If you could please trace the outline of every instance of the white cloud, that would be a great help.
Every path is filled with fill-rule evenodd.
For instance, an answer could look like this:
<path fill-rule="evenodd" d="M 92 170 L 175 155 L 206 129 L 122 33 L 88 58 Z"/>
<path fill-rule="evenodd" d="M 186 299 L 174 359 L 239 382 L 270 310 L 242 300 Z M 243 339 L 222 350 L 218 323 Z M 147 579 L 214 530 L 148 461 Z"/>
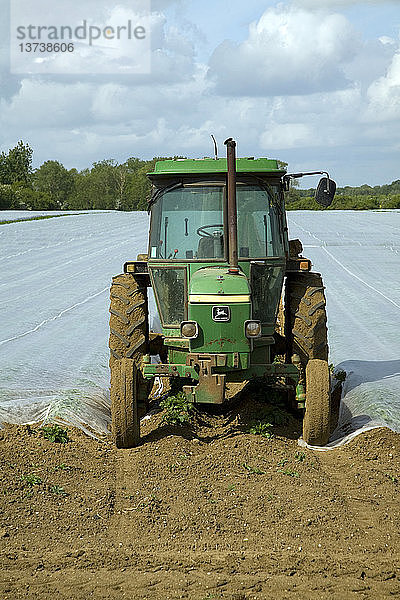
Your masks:
<path fill-rule="evenodd" d="M 312 127 L 304 123 L 285 123 L 283 124 L 269 123 L 267 129 L 260 135 L 260 147 L 267 151 L 284 150 L 291 148 L 295 148 L 300 146 L 305 147 L 320 145 L 319 144 L 318 136 L 313 135 Z"/>
<path fill-rule="evenodd" d="M 392 45 L 390 46 L 396 45 L 396 40 L 388 36 L 381 36 L 380 38 L 379 36 L 379 41 L 384 45 Z"/>
<path fill-rule="evenodd" d="M 384 121 L 400 121 L 400 49 L 394 56 L 386 75 L 381 77 L 372 83 L 368 90 L 369 105 L 366 115 L 366 119 L 372 119 L 379 122 Z"/>
<path fill-rule="evenodd" d="M 356 53 L 359 44 L 357 34 L 344 16 L 337 14 L 319 15 L 300 9 L 279 5 L 266 11 L 258 22 L 250 25 L 248 40 L 238 45 L 226 40 L 216 49 L 210 61 L 210 77 L 215 81 L 217 91 L 222 94 L 231 95 L 259 95 L 268 96 L 297 94 L 307 94 L 328 90 L 343 89 L 351 83 L 345 77 L 343 67 Z"/>
<path fill-rule="evenodd" d="M 95 93 L 91 85 L 79 83 L 72 86 L 67 86 L 42 80 L 24 79 L 21 83 L 20 91 L 8 103 L 2 99 L 0 106 L 0 122 L 4 132 L 11 129 L 20 131 L 19 137 L 24 137 L 24 130 L 42 127 L 44 131 L 49 128 L 59 129 L 68 128 L 74 124 L 82 124 L 90 122 L 90 114 L 89 110 L 91 93 Z"/>
<path fill-rule="evenodd" d="M 387 70 L 391 63 L 396 47 L 396 43 L 393 44 L 385 43 L 378 39 L 364 41 L 360 46 L 356 55 L 351 62 L 344 66 L 344 71 L 346 75 L 351 81 L 356 82 L 366 89 L 372 82 L 380 77 Z"/>

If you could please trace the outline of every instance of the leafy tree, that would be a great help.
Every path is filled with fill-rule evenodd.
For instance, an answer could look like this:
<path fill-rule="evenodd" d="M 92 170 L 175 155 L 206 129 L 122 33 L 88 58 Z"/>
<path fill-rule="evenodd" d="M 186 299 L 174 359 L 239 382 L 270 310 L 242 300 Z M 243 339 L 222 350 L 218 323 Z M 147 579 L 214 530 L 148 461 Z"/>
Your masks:
<path fill-rule="evenodd" d="M 32 160 L 33 150 L 28 144 L 24 144 L 22 140 L 20 140 L 17 145 L 8 152 L 8 154 L 2 152 L 0 156 L 0 183 L 10 185 L 17 182 L 21 182 L 26 185 L 30 185 L 30 179 L 32 171 Z"/>
<path fill-rule="evenodd" d="M 15 185 L 14 187 L 15 199 L 12 207 L 13 209 L 28 210 L 53 210 L 57 208 L 54 204 L 50 196 L 45 192 L 32 190 L 32 188 L 24 187 L 20 185 Z"/>
<path fill-rule="evenodd" d="M 66 169 L 62 164 L 57 161 L 50 160 L 43 163 L 35 172 L 33 176 L 33 186 L 35 190 L 47 196 L 50 200 L 50 209 L 64 209 L 68 207 L 68 202 L 74 188 L 74 175 Z"/>
<path fill-rule="evenodd" d="M 131 173 L 128 181 L 127 190 L 127 201 L 124 208 L 126 210 L 147 210 L 147 200 L 149 199 L 151 192 L 151 184 L 146 175 L 150 170 L 148 163 L 144 163 L 134 174 Z"/>
<path fill-rule="evenodd" d="M 89 208 L 89 202 L 88 200 L 90 184 L 88 175 L 90 174 L 90 169 L 85 169 L 80 172 L 73 173 L 74 183 L 74 189 L 72 194 L 69 199 L 68 205 L 69 209 L 76 210 L 84 210 Z"/>
<path fill-rule="evenodd" d="M 0 184 L 0 210 L 4 210 L 11 209 L 15 200 L 15 193 L 11 185 L 7 184 Z"/>
<path fill-rule="evenodd" d="M 89 208 L 94 209 L 114 209 L 118 203 L 117 188 L 117 179 L 115 173 L 116 161 L 109 159 L 98 162 L 95 162 L 90 172 L 86 175 L 88 179 L 88 184 L 87 188 Z"/>
<path fill-rule="evenodd" d="M 381 208 L 388 209 L 399 209 L 400 207 L 400 192 L 399 194 L 395 194 L 382 200 L 380 206 Z"/>

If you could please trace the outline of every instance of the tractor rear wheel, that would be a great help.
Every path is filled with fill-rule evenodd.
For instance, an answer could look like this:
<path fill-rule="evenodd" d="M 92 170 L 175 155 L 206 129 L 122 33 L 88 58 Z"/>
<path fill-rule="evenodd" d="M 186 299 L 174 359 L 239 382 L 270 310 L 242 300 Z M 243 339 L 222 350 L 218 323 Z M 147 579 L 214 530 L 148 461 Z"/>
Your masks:
<path fill-rule="evenodd" d="M 299 354 L 302 363 L 305 368 L 310 358 L 328 361 L 328 350 L 326 304 L 323 281 L 320 274 L 309 272 L 305 273 L 289 273 L 286 284 L 286 304 L 290 317 L 285 334 L 291 336 L 292 354 Z"/>
<path fill-rule="evenodd" d="M 109 341 L 110 353 L 110 362 L 114 359 L 120 359 L 124 357 L 133 359 L 136 365 L 140 366 L 143 355 L 147 354 L 149 342 L 147 288 L 142 285 L 140 277 L 136 277 L 132 274 L 122 274 L 113 278 L 110 294 L 110 337 Z"/>
<path fill-rule="evenodd" d="M 140 419 L 147 411 L 151 383 L 144 379 L 141 370 L 144 355 L 148 353 L 149 347 L 147 289 L 141 283 L 141 279 L 131 274 L 123 274 L 113 278 L 110 294 L 110 337 L 109 341 L 110 353 L 111 387 L 111 409 L 113 438 L 118 448 L 129 448 L 137 445 L 140 440 Z"/>
<path fill-rule="evenodd" d="M 306 369 L 306 407 L 303 422 L 303 439 L 308 445 L 323 446 L 328 442 L 330 431 L 331 397 L 330 399 L 330 374 L 327 361 L 318 359 L 309 359 Z"/>

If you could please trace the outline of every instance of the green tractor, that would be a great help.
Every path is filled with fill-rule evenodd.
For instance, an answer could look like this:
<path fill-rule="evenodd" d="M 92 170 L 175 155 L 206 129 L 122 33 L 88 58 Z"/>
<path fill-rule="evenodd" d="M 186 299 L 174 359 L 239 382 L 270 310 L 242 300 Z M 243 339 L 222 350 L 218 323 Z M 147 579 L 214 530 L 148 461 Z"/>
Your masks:
<path fill-rule="evenodd" d="M 165 160 L 156 163 L 154 171 L 148 175 L 153 185 L 153 193 L 149 203 L 151 218 L 148 253 L 124 264 L 124 273 L 113 278 L 111 290 L 110 351 L 112 432 L 117 448 L 128 448 L 140 444 L 140 419 L 148 410 L 149 394 L 156 377 L 178 378 L 188 399 L 198 405 L 222 404 L 250 380 L 263 378 L 287 391 L 287 398 L 303 412 L 303 439 L 311 445 L 325 445 L 329 439 L 331 415 L 330 381 L 324 287 L 320 274 L 311 271 L 311 261 L 301 256 L 302 246 L 299 240 L 289 241 L 284 196 L 293 178 L 318 174 L 324 175 L 317 188 L 316 199 L 322 206 L 330 206 L 337 186 L 325 172 L 287 174 L 277 161 L 263 158 L 236 158 L 236 142 L 230 138 L 226 140 L 227 158 Z M 162 325 L 162 335 L 149 330 L 147 289 L 152 286 Z M 161 362 L 152 364 L 151 355 L 159 355 Z"/>

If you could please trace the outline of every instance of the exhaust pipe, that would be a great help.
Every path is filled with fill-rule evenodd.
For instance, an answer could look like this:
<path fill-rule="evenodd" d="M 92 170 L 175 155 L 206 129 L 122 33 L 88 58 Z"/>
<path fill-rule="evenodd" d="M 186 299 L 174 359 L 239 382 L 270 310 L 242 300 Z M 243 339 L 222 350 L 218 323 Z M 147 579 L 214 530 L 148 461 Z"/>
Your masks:
<path fill-rule="evenodd" d="M 229 258 L 229 273 L 234 274 L 239 274 L 238 261 L 237 218 L 236 189 L 236 143 L 231 137 L 224 142 L 227 147 L 227 185 L 228 197 L 227 201 L 228 223 L 228 236 Z"/>

